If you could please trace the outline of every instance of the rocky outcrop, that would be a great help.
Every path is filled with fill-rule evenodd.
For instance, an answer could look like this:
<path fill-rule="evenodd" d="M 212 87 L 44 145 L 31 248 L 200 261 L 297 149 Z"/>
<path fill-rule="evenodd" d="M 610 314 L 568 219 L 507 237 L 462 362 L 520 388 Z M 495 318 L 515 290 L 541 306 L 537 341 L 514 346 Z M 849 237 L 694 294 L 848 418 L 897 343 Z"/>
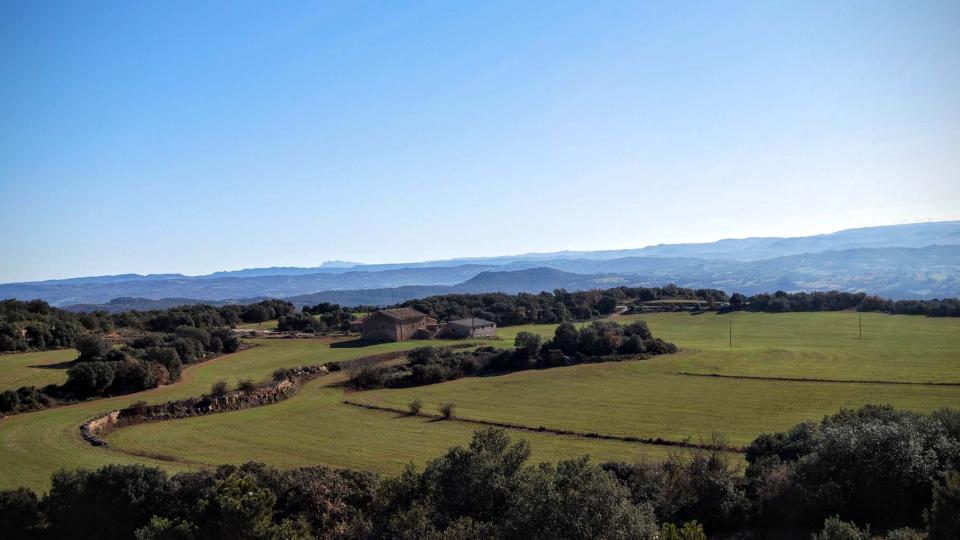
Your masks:
<path fill-rule="evenodd" d="M 267 383 L 250 390 L 238 390 L 221 394 L 212 394 L 154 405 L 136 405 L 93 418 L 80 426 L 81 436 L 93 446 L 108 446 L 103 436 L 117 427 L 155 421 L 192 417 L 238 410 L 266 405 L 285 400 L 295 394 L 304 383 L 327 374 L 330 370 L 325 366 L 304 366 L 288 370 L 286 379 Z"/>

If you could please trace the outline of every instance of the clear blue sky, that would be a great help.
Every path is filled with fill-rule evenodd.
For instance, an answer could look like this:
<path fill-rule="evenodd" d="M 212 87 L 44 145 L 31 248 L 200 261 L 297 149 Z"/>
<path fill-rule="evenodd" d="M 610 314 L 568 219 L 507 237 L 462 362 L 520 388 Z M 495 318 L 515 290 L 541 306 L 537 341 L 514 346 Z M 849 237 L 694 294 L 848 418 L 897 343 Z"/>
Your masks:
<path fill-rule="evenodd" d="M 960 218 L 960 1 L 711 3 L 479 2 L 47 2 L 6 0 L 0 11 L 0 282 L 138 271 L 197 273 L 257 266 L 316 265 L 327 259 L 383 262 L 568 249 L 597 249 L 760 235 L 803 235 L 859 226 Z"/>

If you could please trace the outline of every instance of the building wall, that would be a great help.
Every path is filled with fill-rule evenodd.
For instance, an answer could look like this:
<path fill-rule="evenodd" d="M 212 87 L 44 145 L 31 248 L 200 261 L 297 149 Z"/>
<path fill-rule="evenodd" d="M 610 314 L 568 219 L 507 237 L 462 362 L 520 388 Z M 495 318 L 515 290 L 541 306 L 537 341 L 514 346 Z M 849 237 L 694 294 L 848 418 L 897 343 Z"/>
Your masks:
<path fill-rule="evenodd" d="M 364 321 L 362 335 L 364 340 L 369 341 L 397 341 L 397 324 L 395 319 L 374 313 Z"/>
<path fill-rule="evenodd" d="M 373 314 L 364 321 L 362 336 L 364 340 L 371 341 L 404 341 L 413 339 L 418 330 L 427 330 L 429 321 L 427 317 L 422 317 L 418 319 L 412 319 L 401 321 L 382 315 L 377 314 Z"/>
<path fill-rule="evenodd" d="M 397 324 L 397 341 L 403 341 L 412 339 L 415 333 L 420 329 L 425 329 L 425 323 L 423 319 L 420 319 L 415 319 L 403 321 Z"/>
<path fill-rule="evenodd" d="M 456 325 L 449 325 L 448 333 L 454 337 L 496 337 L 496 325 L 482 326 L 478 326 L 474 328 Z"/>

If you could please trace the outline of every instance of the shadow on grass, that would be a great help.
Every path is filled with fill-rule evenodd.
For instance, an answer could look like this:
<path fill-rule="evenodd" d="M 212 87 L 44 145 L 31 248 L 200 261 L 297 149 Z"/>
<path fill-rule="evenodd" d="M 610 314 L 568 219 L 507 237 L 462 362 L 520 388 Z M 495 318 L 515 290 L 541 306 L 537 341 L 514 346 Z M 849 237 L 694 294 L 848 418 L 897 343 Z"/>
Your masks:
<path fill-rule="evenodd" d="M 330 348 L 361 348 L 376 345 L 383 342 L 377 342 L 365 341 L 360 338 L 351 340 L 335 342 L 330 344 Z"/>
<path fill-rule="evenodd" d="M 33 368 L 40 369 L 68 369 L 73 366 L 77 364 L 77 360 L 66 361 L 52 364 L 32 365 L 27 367 Z"/>

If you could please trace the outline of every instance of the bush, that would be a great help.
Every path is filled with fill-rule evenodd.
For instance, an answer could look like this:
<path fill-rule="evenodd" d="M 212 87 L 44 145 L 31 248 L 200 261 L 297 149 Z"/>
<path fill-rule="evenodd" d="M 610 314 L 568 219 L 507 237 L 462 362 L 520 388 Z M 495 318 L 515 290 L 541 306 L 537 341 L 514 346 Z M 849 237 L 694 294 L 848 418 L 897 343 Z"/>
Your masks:
<path fill-rule="evenodd" d="M 141 465 L 110 465 L 97 470 L 59 471 L 53 475 L 50 489 L 42 504 L 49 526 L 49 538 L 95 538 L 103 540 L 134 537 L 134 531 L 148 521 L 150 517 L 169 503 L 170 483 L 165 472 L 155 468 L 148 468 Z"/>
<path fill-rule="evenodd" d="M 78 360 L 82 362 L 88 362 L 102 360 L 110 349 L 110 346 L 99 336 L 92 334 L 85 334 L 77 338 L 75 347 L 79 354 Z"/>
<path fill-rule="evenodd" d="M 367 358 L 354 360 L 345 364 L 344 368 L 348 375 L 350 384 L 356 388 L 360 389 L 383 388 L 386 376 L 386 372 L 376 359 Z"/>
<path fill-rule="evenodd" d="M 884 540 L 929 540 L 925 533 L 909 528 L 901 528 L 899 529 L 891 530 L 884 536 Z"/>
<path fill-rule="evenodd" d="M 166 369 L 170 380 L 173 381 L 179 380 L 182 368 L 182 362 L 176 349 L 168 347 L 149 347 L 142 353 L 145 360 L 161 365 Z"/>
<path fill-rule="evenodd" d="M 142 417 L 147 413 L 148 405 L 145 401 L 141 400 L 136 402 L 132 405 L 129 408 L 130 413 L 138 417 Z"/>
<path fill-rule="evenodd" d="M 204 359 L 205 353 L 203 345 L 195 339 L 190 338 L 176 337 L 170 344 L 177 352 L 182 362 L 188 364 L 199 362 Z"/>
<path fill-rule="evenodd" d="M 40 504 L 36 495 L 33 491 L 25 488 L 21 488 L 14 490 L 0 491 L 0 531 L 10 535 L 9 538 L 29 537 L 34 535 L 28 535 L 41 525 L 42 521 Z"/>
<path fill-rule="evenodd" d="M 515 338 L 514 343 L 517 352 L 523 355 L 527 358 L 534 358 L 539 354 L 542 344 L 542 339 L 540 335 L 524 331 L 517 334 Z"/>
<path fill-rule="evenodd" d="M 936 479 L 958 462 L 957 438 L 934 416 L 896 410 L 891 407 L 870 405 L 854 410 L 844 410 L 818 423 L 799 424 L 786 433 L 761 436 L 747 450 L 747 475 L 760 503 L 758 509 L 764 521 L 781 525 L 810 526 L 832 515 L 884 529 L 919 525 L 922 511 L 931 506 Z"/>
<path fill-rule="evenodd" d="M 408 404 L 409 414 L 415 416 L 420 414 L 423 404 L 420 399 L 415 399 Z"/>
<path fill-rule="evenodd" d="M 924 514 L 927 525 L 927 529 L 930 540 L 943 540 L 960 538 L 960 473 L 951 472 L 946 475 L 944 482 L 935 484 L 933 488 L 933 498 L 931 506 Z"/>
<path fill-rule="evenodd" d="M 694 520 L 683 524 L 680 528 L 671 523 L 667 523 L 662 526 L 660 533 L 660 540 L 707 540 L 707 537 L 701 524 Z"/>
<path fill-rule="evenodd" d="M 278 382 L 290 379 L 292 372 L 290 369 L 284 368 L 278 368 L 273 372 L 272 377 L 274 381 Z"/>
<path fill-rule="evenodd" d="M 440 411 L 444 419 L 449 419 L 453 418 L 456 406 L 453 402 L 447 402 L 449 403 L 444 403 L 440 405 Z"/>
<path fill-rule="evenodd" d="M 249 379 L 243 379 L 238 382 L 237 386 L 237 390 L 245 392 L 251 392 L 257 389 L 257 385 L 253 381 Z"/>
<path fill-rule="evenodd" d="M 115 363 L 116 369 L 116 379 L 114 382 L 114 390 L 120 392 L 134 392 L 150 388 L 156 387 L 158 383 L 157 376 L 153 363 L 129 358 L 125 358 L 122 362 Z"/>
<path fill-rule="evenodd" d="M 226 394 L 228 390 L 228 386 L 226 381 L 221 380 L 214 383 L 211 388 L 211 395 L 222 395 Z"/>
<path fill-rule="evenodd" d="M 553 341 L 554 345 L 566 354 L 572 354 L 577 351 L 579 342 L 579 332 L 573 323 L 563 322 L 556 328 Z"/>
<path fill-rule="evenodd" d="M 844 522 L 835 516 L 825 520 L 823 528 L 819 533 L 812 536 L 811 540 L 871 540 L 871 536 L 869 532 L 869 526 L 864 530 L 859 529 L 853 522 Z"/>
<path fill-rule="evenodd" d="M 20 402 L 19 397 L 17 392 L 12 390 L 7 390 L 0 393 L 0 412 L 8 412 L 15 411 L 19 405 Z"/>
<path fill-rule="evenodd" d="M 67 387 L 79 397 L 89 397 L 103 394 L 113 383 L 115 375 L 111 365 L 101 361 L 87 361 L 71 367 L 68 371 Z"/>
<path fill-rule="evenodd" d="M 219 342 L 221 351 L 226 354 L 235 352 L 240 348 L 241 342 L 237 334 L 231 328 L 217 328 L 210 331 L 211 335 L 211 340 L 212 344 L 215 337 Z"/>

